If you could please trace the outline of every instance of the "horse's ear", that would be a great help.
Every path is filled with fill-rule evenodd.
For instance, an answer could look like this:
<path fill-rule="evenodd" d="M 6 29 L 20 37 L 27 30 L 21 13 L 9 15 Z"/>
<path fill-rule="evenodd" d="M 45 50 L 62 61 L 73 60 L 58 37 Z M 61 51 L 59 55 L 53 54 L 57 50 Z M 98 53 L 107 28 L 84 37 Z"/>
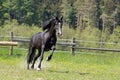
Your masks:
<path fill-rule="evenodd" d="M 60 19 L 61 19 L 62 21 L 63 17 L 62 15 Z"/>
<path fill-rule="evenodd" d="M 54 18 L 57 20 L 58 20 L 58 17 Z"/>

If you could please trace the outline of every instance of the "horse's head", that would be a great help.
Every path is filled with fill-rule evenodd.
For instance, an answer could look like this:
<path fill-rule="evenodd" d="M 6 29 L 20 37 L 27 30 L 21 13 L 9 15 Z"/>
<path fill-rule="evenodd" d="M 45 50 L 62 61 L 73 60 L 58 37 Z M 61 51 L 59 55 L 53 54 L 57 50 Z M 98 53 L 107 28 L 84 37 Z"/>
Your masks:
<path fill-rule="evenodd" d="M 63 17 L 63 16 L 59 19 L 57 16 L 54 21 L 55 26 L 54 27 L 58 34 L 58 35 L 62 35 L 62 30 L 63 20 L 62 22 Z"/>
<path fill-rule="evenodd" d="M 62 30 L 63 20 L 62 22 L 63 18 L 63 15 L 60 19 L 57 17 L 49 21 L 44 22 L 43 26 L 43 30 L 45 30 L 49 31 L 51 28 L 51 30 L 55 30 L 58 34 L 58 35 L 62 35 Z"/>

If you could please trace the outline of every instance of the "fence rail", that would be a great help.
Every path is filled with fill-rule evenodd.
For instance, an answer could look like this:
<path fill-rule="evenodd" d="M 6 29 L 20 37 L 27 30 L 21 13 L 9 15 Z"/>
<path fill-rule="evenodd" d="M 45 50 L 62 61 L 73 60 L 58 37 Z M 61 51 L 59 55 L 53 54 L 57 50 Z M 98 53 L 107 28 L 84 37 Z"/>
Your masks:
<path fill-rule="evenodd" d="M 76 49 L 81 49 L 90 50 L 94 50 L 105 51 L 118 52 L 120 52 L 120 49 L 114 49 L 102 48 L 98 48 L 86 47 L 73 47 Z"/>
<path fill-rule="evenodd" d="M 0 45 L 3 46 L 17 46 L 18 43 L 17 42 L 9 41 L 0 41 Z"/>
<path fill-rule="evenodd" d="M 120 49 L 113 49 L 103 48 L 99 47 L 101 48 L 87 47 L 83 47 L 77 44 L 81 43 L 85 43 L 98 44 L 108 44 L 113 45 L 118 44 L 119 46 L 120 43 L 114 42 L 103 42 L 89 41 L 81 40 L 77 40 L 74 38 L 72 39 L 59 39 L 57 43 L 57 45 L 66 46 L 70 46 L 71 48 L 70 52 L 71 50 L 71 54 L 75 55 L 74 54 L 76 49 L 85 50 L 93 50 L 106 51 L 119 52 L 120 52 Z M 28 42 L 26 43 L 30 42 L 30 38 L 22 37 L 18 36 L 14 36 L 13 32 L 11 32 L 9 38 L 10 36 L 10 41 L 16 42 L 20 42 L 24 43 Z M 13 47 L 14 46 L 11 46 L 11 51 Z"/>

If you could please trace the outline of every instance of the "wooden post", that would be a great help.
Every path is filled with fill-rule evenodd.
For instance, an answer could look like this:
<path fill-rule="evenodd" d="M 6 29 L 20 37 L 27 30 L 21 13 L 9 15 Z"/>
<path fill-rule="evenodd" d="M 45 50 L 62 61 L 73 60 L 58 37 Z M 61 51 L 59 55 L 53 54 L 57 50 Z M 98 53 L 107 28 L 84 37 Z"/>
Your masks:
<path fill-rule="evenodd" d="M 13 46 L 10 46 L 9 56 L 10 55 L 14 54 L 13 53 Z M 13 41 L 13 32 L 10 32 L 10 40 Z"/>
<path fill-rule="evenodd" d="M 75 45 L 72 45 L 71 50 L 71 54 L 74 55 L 75 55 L 75 47 L 74 49 Z M 72 43 L 75 43 L 75 38 L 73 38 Z"/>

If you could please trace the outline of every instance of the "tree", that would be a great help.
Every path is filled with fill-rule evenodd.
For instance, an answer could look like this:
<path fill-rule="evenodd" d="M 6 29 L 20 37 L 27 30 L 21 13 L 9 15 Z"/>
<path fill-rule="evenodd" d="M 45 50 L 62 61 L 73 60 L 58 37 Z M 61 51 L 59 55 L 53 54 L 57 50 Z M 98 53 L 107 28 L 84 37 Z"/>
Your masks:
<path fill-rule="evenodd" d="M 104 8 L 103 11 L 104 9 L 103 14 L 107 15 L 105 16 L 107 17 L 103 17 L 104 19 L 104 25 L 105 29 L 107 29 L 110 35 L 111 34 L 112 34 L 117 24 L 116 17 L 118 12 L 116 4 L 119 2 L 116 0 L 107 0 L 103 1 L 104 5 L 103 3 Z"/>
<path fill-rule="evenodd" d="M 95 14 L 95 18 L 94 23 L 95 21 L 95 26 L 99 28 L 101 31 L 103 27 L 102 26 L 102 21 L 101 17 L 102 13 L 100 6 L 100 4 L 101 0 L 95 0 L 96 7 Z"/>
<path fill-rule="evenodd" d="M 39 6 L 39 13 L 41 16 L 41 18 L 43 22 L 52 18 L 56 16 L 60 16 L 61 15 L 61 11 L 62 7 L 61 9 L 62 0 L 42 0 L 42 1 Z"/>
<path fill-rule="evenodd" d="M 0 0 L 0 26 L 4 24 L 4 14 L 5 10 L 3 4 L 4 0 Z"/>
<path fill-rule="evenodd" d="M 17 20 L 19 24 L 24 24 L 22 23 L 26 24 L 31 25 L 33 24 L 36 25 L 41 26 L 42 22 L 50 19 L 54 16 L 60 16 L 61 14 L 61 6 L 60 8 L 62 0 L 1 0 L 0 3 L 1 4 L 0 7 L 1 8 L 3 9 L 0 9 L 0 17 L 1 15 L 0 23 L 3 24 L 4 24 L 5 19 L 6 20 L 10 20 L 15 19 Z"/>
<path fill-rule="evenodd" d="M 69 3 L 68 7 L 67 18 L 67 23 L 68 23 L 70 28 L 76 29 L 77 27 L 77 21 L 76 12 L 77 14 L 76 9 L 73 4 L 75 2 L 72 0 L 68 0 L 68 5 Z"/>
<path fill-rule="evenodd" d="M 120 0 L 116 0 L 116 12 L 117 12 L 115 16 L 115 21 L 116 19 L 117 25 L 119 25 L 120 27 Z"/>

